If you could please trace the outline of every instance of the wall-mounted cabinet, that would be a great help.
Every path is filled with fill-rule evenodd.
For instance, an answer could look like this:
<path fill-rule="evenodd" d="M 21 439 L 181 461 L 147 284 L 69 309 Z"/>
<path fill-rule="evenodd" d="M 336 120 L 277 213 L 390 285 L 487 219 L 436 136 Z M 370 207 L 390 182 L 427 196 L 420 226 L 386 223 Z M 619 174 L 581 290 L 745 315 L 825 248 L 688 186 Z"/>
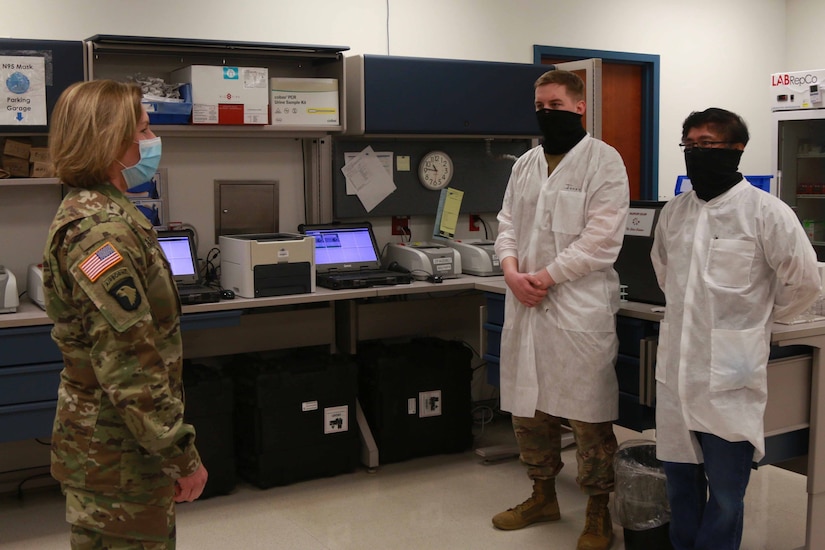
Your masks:
<path fill-rule="evenodd" d="M 376 134 L 462 136 L 538 136 L 539 132 L 535 117 L 533 84 L 538 77 L 548 70 L 548 66 L 526 64 L 371 55 L 356 55 L 345 58 L 347 81 L 347 135 Z"/>
<path fill-rule="evenodd" d="M 264 125 L 184 124 L 163 125 L 152 122 L 152 130 L 160 136 L 181 138 L 180 143 L 189 142 L 189 138 L 203 138 L 204 150 L 207 146 L 216 149 L 215 158 L 226 149 L 224 139 L 256 138 L 270 142 L 284 138 L 302 140 L 303 152 L 299 160 L 303 162 L 306 214 L 308 222 L 328 221 L 331 216 L 330 149 L 328 135 L 344 131 L 346 96 L 343 54 L 349 47 L 265 43 L 103 35 L 95 35 L 85 42 L 86 53 L 87 79 L 107 78 L 123 81 L 138 74 L 160 78 L 171 84 L 172 73 L 185 67 L 201 65 L 229 68 L 236 67 L 266 68 L 269 78 L 336 80 L 339 114 L 337 124 L 268 124 Z M 226 179 L 236 179 L 241 167 L 226 168 L 230 173 Z M 259 178 L 248 170 L 243 177 Z"/>
<path fill-rule="evenodd" d="M 203 65 L 229 67 L 258 67 L 267 69 L 269 78 L 337 79 L 340 112 L 338 124 L 254 125 L 153 125 L 153 130 L 162 135 L 214 136 L 216 131 L 222 135 L 261 135 L 262 133 L 287 136 L 308 137 L 344 131 L 345 79 L 342 53 L 349 47 L 242 42 L 228 42 L 208 40 L 102 35 L 95 35 L 85 42 L 86 52 L 87 80 L 105 78 L 124 81 L 139 74 L 163 79 L 167 83 L 178 84 L 170 79 L 173 71 L 192 65 Z"/>

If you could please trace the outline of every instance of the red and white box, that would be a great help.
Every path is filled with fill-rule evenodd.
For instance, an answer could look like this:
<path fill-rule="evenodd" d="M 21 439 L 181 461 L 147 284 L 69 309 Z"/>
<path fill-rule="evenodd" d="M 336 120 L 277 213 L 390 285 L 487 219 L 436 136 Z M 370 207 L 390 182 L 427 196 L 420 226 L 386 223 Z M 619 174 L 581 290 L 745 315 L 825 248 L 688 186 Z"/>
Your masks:
<path fill-rule="evenodd" d="M 267 68 L 194 65 L 172 71 L 171 80 L 175 83 L 190 83 L 192 96 L 192 124 L 251 125 L 266 125 L 270 123 L 269 106 L 269 81 Z"/>

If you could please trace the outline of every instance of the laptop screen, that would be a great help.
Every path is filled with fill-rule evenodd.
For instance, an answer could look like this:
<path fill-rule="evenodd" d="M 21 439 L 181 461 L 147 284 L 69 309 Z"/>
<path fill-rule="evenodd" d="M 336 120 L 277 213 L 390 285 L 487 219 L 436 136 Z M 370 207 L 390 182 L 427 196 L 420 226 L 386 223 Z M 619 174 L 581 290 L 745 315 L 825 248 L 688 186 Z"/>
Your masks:
<path fill-rule="evenodd" d="M 197 273 L 196 264 L 196 256 L 192 234 L 187 231 L 164 231 L 158 233 L 158 240 L 170 265 L 175 282 L 179 284 L 193 284 L 197 283 L 199 278 Z"/>
<path fill-rule="evenodd" d="M 334 271 L 358 271 L 366 269 L 381 269 L 379 254 L 371 225 L 367 222 L 360 223 L 321 225 L 305 225 L 300 228 L 303 233 L 315 238 L 315 257 L 316 269 L 321 272 Z"/>

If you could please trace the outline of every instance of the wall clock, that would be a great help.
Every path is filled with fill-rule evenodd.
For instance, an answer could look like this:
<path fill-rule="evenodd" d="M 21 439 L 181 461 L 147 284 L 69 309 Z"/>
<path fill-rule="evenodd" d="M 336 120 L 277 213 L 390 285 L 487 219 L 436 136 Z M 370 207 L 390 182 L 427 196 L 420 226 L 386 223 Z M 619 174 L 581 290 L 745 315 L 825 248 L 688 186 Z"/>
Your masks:
<path fill-rule="evenodd" d="M 439 190 L 445 188 L 450 182 L 453 176 L 454 172 L 453 162 L 449 155 L 442 151 L 432 151 L 425 154 L 422 158 L 419 164 L 418 171 L 419 181 L 426 189 L 435 190 Z"/>

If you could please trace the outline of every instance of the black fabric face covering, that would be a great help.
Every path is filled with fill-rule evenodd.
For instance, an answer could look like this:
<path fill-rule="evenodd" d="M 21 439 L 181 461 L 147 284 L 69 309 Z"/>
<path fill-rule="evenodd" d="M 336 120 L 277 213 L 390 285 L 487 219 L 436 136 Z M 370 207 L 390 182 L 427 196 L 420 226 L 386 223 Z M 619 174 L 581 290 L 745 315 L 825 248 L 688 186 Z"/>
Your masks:
<path fill-rule="evenodd" d="M 738 170 L 738 165 L 743 151 L 735 149 L 703 148 L 693 148 L 684 151 L 687 174 L 693 188 L 700 199 L 708 201 L 722 194 L 742 180 L 742 175 Z"/>
<path fill-rule="evenodd" d="M 582 115 L 571 111 L 548 109 L 538 109 L 535 114 L 544 138 L 542 144 L 544 150 L 547 154 L 556 155 L 566 153 L 576 145 L 587 134 L 581 123 Z"/>

